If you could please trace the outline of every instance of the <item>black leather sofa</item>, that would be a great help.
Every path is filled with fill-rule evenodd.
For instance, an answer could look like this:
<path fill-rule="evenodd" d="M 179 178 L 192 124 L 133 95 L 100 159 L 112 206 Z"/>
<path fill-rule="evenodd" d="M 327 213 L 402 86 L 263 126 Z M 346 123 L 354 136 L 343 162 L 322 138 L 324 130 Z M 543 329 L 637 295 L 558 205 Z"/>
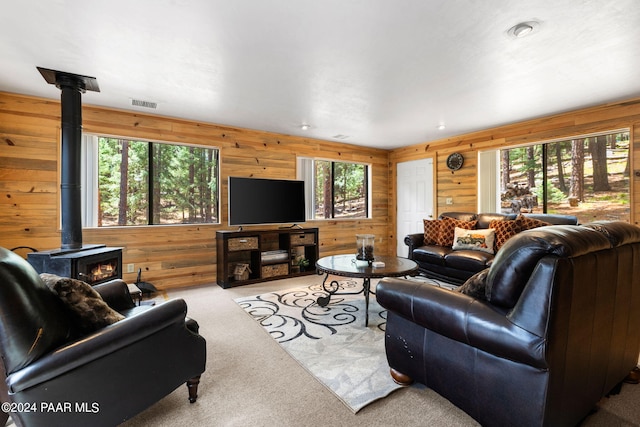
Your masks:
<path fill-rule="evenodd" d="M 454 284 L 460 284 L 476 273 L 490 266 L 495 254 L 480 251 L 468 250 L 453 250 L 451 246 L 425 245 L 424 233 L 416 233 L 405 236 L 404 242 L 408 247 L 408 258 L 413 260 L 418 264 L 420 274 L 429 277 L 442 280 Z M 491 221 L 516 220 L 519 214 L 452 212 L 447 212 L 440 215 L 439 219 L 446 217 L 464 221 L 476 221 L 476 229 L 488 229 Z M 524 217 L 555 225 L 575 225 L 579 223 L 577 217 L 572 215 L 548 214 L 523 214 Z"/>
<path fill-rule="evenodd" d="M 500 250 L 482 282 L 485 291 L 477 298 L 458 291 L 398 278 L 385 278 L 377 285 L 377 300 L 388 312 L 385 343 L 388 362 L 395 381 L 406 384 L 415 381 L 426 385 L 462 409 L 484 426 L 575 426 L 590 413 L 600 399 L 616 389 L 638 362 L 640 345 L 640 228 L 623 222 L 602 222 L 583 225 L 556 225 L 525 231 L 511 238 Z"/>
<path fill-rule="evenodd" d="M 195 402 L 200 375 L 205 371 L 206 345 L 204 338 L 198 334 L 198 323 L 186 317 L 187 307 L 184 300 L 177 299 L 154 305 L 135 306 L 125 282 L 116 280 L 94 287 L 111 309 L 118 311 L 125 318 L 89 333 L 79 332 L 73 314 L 54 291 L 47 287 L 29 263 L 13 252 L 0 247 L 0 350 L 5 374 L 2 400 L 11 402 L 10 408 L 16 409 L 11 415 L 18 426 L 115 426 L 134 416 L 173 391 L 182 384 L 186 384 L 185 401 Z"/>

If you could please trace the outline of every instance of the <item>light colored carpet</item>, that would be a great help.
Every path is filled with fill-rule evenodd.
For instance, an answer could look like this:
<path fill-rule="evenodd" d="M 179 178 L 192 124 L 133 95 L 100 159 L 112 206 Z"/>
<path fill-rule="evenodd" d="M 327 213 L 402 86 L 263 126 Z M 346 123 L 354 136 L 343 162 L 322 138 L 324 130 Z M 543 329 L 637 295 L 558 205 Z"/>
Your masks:
<path fill-rule="evenodd" d="M 127 427 L 173 427 L 186 424 L 191 427 L 210 426 L 280 426 L 365 426 L 369 427 L 398 426 L 408 427 L 427 426 L 434 427 L 479 426 L 473 419 L 436 393 L 428 389 L 413 387 L 403 388 L 367 406 L 355 414 L 337 399 L 333 393 L 313 378 L 268 335 L 258 323 L 250 318 L 235 302 L 236 298 L 255 295 L 322 282 L 322 277 L 316 275 L 224 289 L 214 284 L 182 290 L 169 291 L 168 298 L 184 298 L 188 305 L 188 314 L 199 322 L 201 334 L 207 339 L 207 369 L 201 379 L 198 401 L 192 405 L 188 403 L 186 386 L 181 386 L 165 398 L 123 425 Z M 624 384 L 621 394 L 601 400 L 599 411 L 587 418 L 582 427 L 640 426 L 640 385 Z M 143 361 L 131 361 L 142 365 Z"/>
<path fill-rule="evenodd" d="M 384 348 L 384 328 L 386 324 L 386 311 L 371 297 L 369 308 L 369 325 L 365 326 L 365 301 L 363 293 L 355 294 L 363 289 L 362 280 L 347 279 L 339 281 L 337 294 L 333 295 L 328 305 L 324 307 L 317 305 L 317 298 L 328 295 L 319 284 L 236 299 L 237 303 L 255 320 L 295 359 L 316 378 L 333 392 L 346 405 L 355 413 L 370 403 L 386 396 L 401 387 L 394 382 L 390 376 Z"/>

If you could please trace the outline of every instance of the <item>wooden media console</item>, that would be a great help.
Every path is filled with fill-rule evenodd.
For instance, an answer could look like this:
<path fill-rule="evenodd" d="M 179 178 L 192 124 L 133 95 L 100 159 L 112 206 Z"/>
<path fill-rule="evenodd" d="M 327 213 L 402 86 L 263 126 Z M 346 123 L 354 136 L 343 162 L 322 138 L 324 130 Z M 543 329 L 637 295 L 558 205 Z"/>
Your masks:
<path fill-rule="evenodd" d="M 287 229 L 224 231 L 216 231 L 217 259 L 217 282 L 219 286 L 226 288 L 265 281 L 316 273 L 315 264 L 319 257 L 318 228 L 285 228 Z M 308 261 L 308 266 L 299 265 L 300 258 Z"/>

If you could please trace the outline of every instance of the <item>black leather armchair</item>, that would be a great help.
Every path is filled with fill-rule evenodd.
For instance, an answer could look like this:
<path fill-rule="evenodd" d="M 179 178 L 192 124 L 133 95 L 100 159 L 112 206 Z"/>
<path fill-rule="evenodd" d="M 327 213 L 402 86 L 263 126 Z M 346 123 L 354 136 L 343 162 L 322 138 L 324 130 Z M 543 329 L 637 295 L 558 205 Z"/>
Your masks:
<path fill-rule="evenodd" d="M 486 276 L 484 297 L 475 298 L 464 293 L 401 279 L 382 279 L 377 288 L 377 300 L 388 312 L 385 347 L 393 378 L 400 383 L 420 382 L 439 393 L 485 426 L 574 426 L 587 416 L 601 398 L 616 389 L 638 362 L 640 344 L 640 228 L 623 222 L 603 222 L 584 225 L 555 225 L 522 232 L 509 240 L 497 254 Z"/>
<path fill-rule="evenodd" d="M 19 426 L 69 426 L 73 425 L 110 426 L 119 424 L 137 414 L 176 389 L 180 384 L 187 383 L 190 401 L 195 402 L 200 375 L 204 372 L 206 359 L 205 340 L 198 333 L 198 323 L 186 317 L 187 307 L 182 299 L 171 300 L 154 306 L 135 306 L 124 282 L 117 280 L 95 287 L 107 304 L 124 315 L 125 319 L 84 336 L 74 335 L 74 325 L 59 297 L 43 283 L 36 271 L 22 257 L 0 247 L 0 348 L 4 365 L 8 398 L 19 411 L 12 413 L 12 417 Z"/>

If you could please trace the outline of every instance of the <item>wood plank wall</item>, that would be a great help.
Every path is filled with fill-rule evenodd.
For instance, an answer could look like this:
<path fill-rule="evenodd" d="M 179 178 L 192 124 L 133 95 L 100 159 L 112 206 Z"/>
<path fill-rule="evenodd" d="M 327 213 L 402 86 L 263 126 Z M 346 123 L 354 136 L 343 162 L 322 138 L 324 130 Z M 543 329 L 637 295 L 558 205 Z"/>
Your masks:
<path fill-rule="evenodd" d="M 640 98 L 599 106 L 471 133 L 465 135 L 417 144 L 393 150 L 390 156 L 390 206 L 394 207 L 396 198 L 395 180 L 397 163 L 424 158 L 433 158 L 436 166 L 434 212 L 436 216 L 447 211 L 460 211 L 477 212 L 477 162 L 478 152 L 484 150 L 502 148 L 538 142 L 569 138 L 577 136 L 622 129 L 629 129 L 632 143 L 631 168 L 634 173 L 630 181 L 631 193 L 631 222 L 640 226 Z M 462 169 L 453 173 L 446 168 L 446 157 L 455 151 L 463 154 L 465 161 Z M 389 211 L 390 223 L 396 224 L 395 207 Z M 450 197 L 454 200 L 453 205 L 447 205 L 445 200 Z"/>
<path fill-rule="evenodd" d="M 162 141 L 202 144 L 220 148 L 222 192 L 222 225 L 189 225 L 84 229 L 84 243 L 103 243 L 125 247 L 123 264 L 132 263 L 143 269 L 143 278 L 164 289 L 211 283 L 215 282 L 215 230 L 226 229 L 226 178 L 231 175 L 295 179 L 297 155 L 370 163 L 373 171 L 373 218 L 365 220 L 313 221 L 305 225 L 320 228 L 321 255 L 352 252 L 356 233 L 369 232 L 376 235 L 376 252 L 391 254 L 395 252 L 396 208 L 396 164 L 400 162 L 430 157 L 434 159 L 435 215 L 451 210 L 477 211 L 477 154 L 479 150 L 499 148 L 626 128 L 630 130 L 633 143 L 631 193 L 631 221 L 640 226 L 640 98 L 638 98 L 476 132 L 387 151 L 346 144 L 162 117 L 88 106 L 83 107 L 84 131 Z M 60 109 L 58 101 L 0 92 L 0 246 L 9 248 L 21 245 L 32 246 L 40 250 L 59 247 L 59 157 Z M 464 168 L 452 174 L 446 167 L 446 157 L 453 152 L 461 152 L 465 158 Z M 136 274 L 125 274 L 125 280 L 134 280 Z M 454 205 L 445 204 L 448 197 L 454 198 Z"/>
<path fill-rule="evenodd" d="M 123 247 L 123 265 L 132 263 L 143 271 L 143 279 L 162 289 L 214 283 L 216 271 L 215 231 L 227 228 L 227 176 L 296 179 L 296 156 L 318 157 L 340 161 L 372 164 L 373 219 L 315 221 L 307 222 L 304 226 L 319 227 L 320 255 L 355 252 L 355 233 L 371 233 L 376 235 L 376 250 L 387 254 L 388 246 L 389 178 L 388 151 L 339 143 L 129 112 L 83 105 L 83 128 L 85 132 L 152 140 L 204 145 L 220 148 L 221 205 L 222 225 L 172 225 L 137 227 L 88 228 L 83 231 L 83 243 L 101 243 Z M 58 101 L 0 92 L 0 246 L 11 248 L 18 246 L 30 246 L 40 250 L 60 247 L 59 212 L 59 163 L 60 105 Z M 135 281 L 135 273 L 124 273 L 125 280 Z"/>

